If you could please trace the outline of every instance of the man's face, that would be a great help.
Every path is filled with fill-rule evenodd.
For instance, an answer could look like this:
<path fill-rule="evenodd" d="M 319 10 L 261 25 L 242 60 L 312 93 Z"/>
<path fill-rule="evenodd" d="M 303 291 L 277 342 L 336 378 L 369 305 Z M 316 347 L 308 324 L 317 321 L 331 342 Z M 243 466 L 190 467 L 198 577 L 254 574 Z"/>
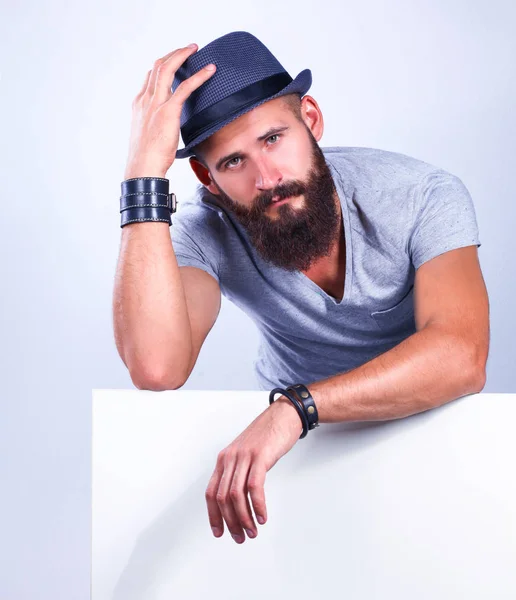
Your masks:
<path fill-rule="evenodd" d="M 341 210 L 333 180 L 323 154 L 311 132 L 304 122 L 298 120 L 282 98 L 277 98 L 254 109 L 218 131 L 203 144 L 202 153 L 221 204 L 231 211 L 246 230 L 253 245 L 265 260 L 288 270 L 307 270 L 315 260 L 328 254 L 340 231 Z"/>

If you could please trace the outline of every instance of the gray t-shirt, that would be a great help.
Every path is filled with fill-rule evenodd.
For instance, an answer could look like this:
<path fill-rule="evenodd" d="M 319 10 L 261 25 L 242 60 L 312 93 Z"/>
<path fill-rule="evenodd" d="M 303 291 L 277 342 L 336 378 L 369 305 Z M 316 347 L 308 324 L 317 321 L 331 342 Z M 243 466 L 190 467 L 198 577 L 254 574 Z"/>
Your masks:
<path fill-rule="evenodd" d="M 449 250 L 470 245 L 481 246 L 473 202 L 467 189 L 459 178 L 435 166 L 399 153 L 360 147 L 327 147 L 322 149 L 334 179 L 342 207 L 346 250 L 346 269 L 343 299 L 339 301 L 327 293 L 300 271 L 290 272 L 264 261 L 253 247 L 243 227 L 205 187 L 199 185 L 191 198 L 179 204 L 171 229 L 172 242 L 179 266 L 193 266 L 205 270 L 218 281 L 223 295 L 243 310 L 254 322 L 261 333 L 259 350 L 254 366 L 259 388 L 265 390 L 300 382 L 306 384 L 351 370 L 393 347 L 415 332 L 413 291 L 415 271 L 421 264 Z"/>

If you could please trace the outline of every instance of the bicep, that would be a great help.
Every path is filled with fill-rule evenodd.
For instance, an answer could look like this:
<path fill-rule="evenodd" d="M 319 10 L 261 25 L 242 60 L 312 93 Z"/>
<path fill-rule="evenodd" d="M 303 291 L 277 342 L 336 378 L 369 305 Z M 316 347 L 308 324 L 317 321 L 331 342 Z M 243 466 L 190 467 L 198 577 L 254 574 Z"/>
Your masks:
<path fill-rule="evenodd" d="M 489 343 L 489 305 L 487 291 L 480 267 L 476 246 L 467 246 L 446 252 L 422 264 L 416 271 L 414 289 L 415 293 L 414 300 L 415 321 L 417 330 L 430 326 L 439 327 L 443 330 L 453 334 L 462 342 L 476 349 L 479 363 L 486 363 Z"/>
<path fill-rule="evenodd" d="M 203 344 L 209 332 L 214 325 L 220 311 L 221 303 L 221 293 L 219 284 L 211 275 L 202 269 L 190 266 L 181 266 L 180 271 L 191 328 L 192 352 L 187 376 L 189 377 L 194 367 Z"/>

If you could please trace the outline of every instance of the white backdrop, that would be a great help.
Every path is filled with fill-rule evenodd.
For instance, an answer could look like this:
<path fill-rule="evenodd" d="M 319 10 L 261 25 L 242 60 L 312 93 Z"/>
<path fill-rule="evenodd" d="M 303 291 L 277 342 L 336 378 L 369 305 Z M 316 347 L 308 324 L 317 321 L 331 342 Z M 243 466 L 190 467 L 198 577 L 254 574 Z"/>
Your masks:
<path fill-rule="evenodd" d="M 236 3 L 139 1 L 85 2 L 58 0 L 17 2 L 0 0 L 0 97 L 2 213 L 0 220 L 1 284 L 1 330 L 2 416 L 0 423 L 1 524 L 0 585 L 3 597 L 11 599 L 88 598 L 90 580 L 91 388 L 132 388 L 131 381 L 114 345 L 111 316 L 112 289 L 120 239 L 119 194 L 127 155 L 132 101 L 155 59 L 194 40 L 200 46 L 231 30 L 248 30 L 266 43 L 293 77 L 304 68 L 312 69 L 313 85 L 309 92 L 320 103 L 326 126 L 321 145 L 367 146 L 405 153 L 447 169 L 462 178 L 474 198 L 482 245 L 479 254 L 490 296 L 492 341 L 485 392 L 515 392 L 511 353 L 516 335 L 516 321 L 510 300 L 515 297 L 515 268 L 512 260 L 515 216 L 513 174 L 516 151 L 514 55 L 515 4 L 508 1 L 424 0 L 295 2 L 270 0 Z M 255 326 L 236 308 L 223 300 L 221 315 L 205 344 L 186 390 L 256 389 L 252 368 L 257 342 Z M 187 161 L 178 161 L 168 173 L 179 200 L 189 194 L 196 181 Z"/>

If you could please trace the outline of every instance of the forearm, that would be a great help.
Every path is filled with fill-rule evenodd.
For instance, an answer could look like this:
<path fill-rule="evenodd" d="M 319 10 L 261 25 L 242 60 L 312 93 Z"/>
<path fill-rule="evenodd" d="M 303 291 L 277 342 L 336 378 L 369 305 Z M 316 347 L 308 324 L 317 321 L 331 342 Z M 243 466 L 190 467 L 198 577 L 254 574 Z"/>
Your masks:
<path fill-rule="evenodd" d="M 475 365 L 472 353 L 451 334 L 435 327 L 426 327 L 405 339 L 395 347 L 353 370 L 307 385 L 318 409 L 319 422 L 371 421 L 401 418 L 439 406 L 449 401 L 481 390 L 483 386 L 480 368 Z"/>
<path fill-rule="evenodd" d="M 173 249 L 168 223 L 143 222 L 128 225 L 123 228 L 113 296 L 113 321 L 117 348 L 136 385 L 140 383 L 146 387 L 162 382 L 165 372 L 169 380 L 177 380 L 179 386 L 188 368 L 191 352 L 191 335 L 189 317 L 178 265 Z"/>

